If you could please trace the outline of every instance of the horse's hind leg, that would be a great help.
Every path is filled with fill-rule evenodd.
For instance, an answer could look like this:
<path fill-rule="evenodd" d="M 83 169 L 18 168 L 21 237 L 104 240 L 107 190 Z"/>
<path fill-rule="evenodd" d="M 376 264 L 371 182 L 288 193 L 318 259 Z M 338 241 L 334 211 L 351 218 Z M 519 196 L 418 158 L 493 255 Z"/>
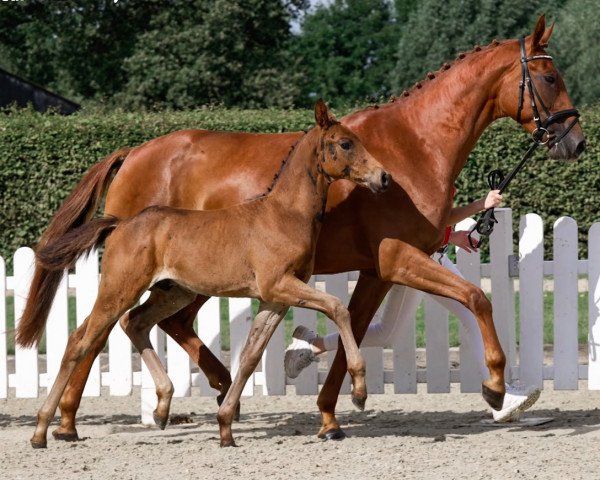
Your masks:
<path fill-rule="evenodd" d="M 210 386 L 220 392 L 216 400 L 220 406 L 231 384 L 231 375 L 227 369 L 202 341 L 196 333 L 193 327 L 194 320 L 198 311 L 202 306 L 210 297 L 198 295 L 192 303 L 171 316 L 161 321 L 158 325 L 180 345 L 188 354 L 192 360 L 196 363 L 206 376 Z M 201 329 L 201 321 L 199 327 Z"/>
<path fill-rule="evenodd" d="M 161 320 L 189 305 L 196 295 L 189 291 L 174 285 L 169 281 L 164 281 L 152 288 L 150 297 L 141 305 L 124 314 L 120 320 L 121 326 L 141 355 L 142 359 L 148 368 L 155 383 L 158 403 L 154 413 L 154 420 L 159 428 L 164 429 L 168 419 L 173 391 L 173 386 L 162 364 L 149 339 L 149 333 L 152 327 Z"/>
<path fill-rule="evenodd" d="M 220 432 L 220 447 L 235 446 L 231 428 L 242 391 L 249 377 L 253 373 L 270 338 L 289 308 L 288 306 L 260 302 L 259 310 L 255 318 L 240 357 L 240 364 L 239 369 L 227 394 L 219 409 L 217 416 Z"/>

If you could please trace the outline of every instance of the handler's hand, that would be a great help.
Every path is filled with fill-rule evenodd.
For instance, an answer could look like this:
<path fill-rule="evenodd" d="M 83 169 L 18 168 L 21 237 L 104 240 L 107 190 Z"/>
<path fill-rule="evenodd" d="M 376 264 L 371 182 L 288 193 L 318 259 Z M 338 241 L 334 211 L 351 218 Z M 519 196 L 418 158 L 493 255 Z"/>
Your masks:
<path fill-rule="evenodd" d="M 453 231 L 450 235 L 449 239 L 449 243 L 451 243 L 460 248 L 470 253 L 476 251 L 479 241 L 474 238 L 472 239 L 475 246 L 475 248 L 471 247 L 468 237 L 470 231 L 464 231 Z"/>
<path fill-rule="evenodd" d="M 484 209 L 486 210 L 490 208 L 495 208 L 499 206 L 502 202 L 503 200 L 502 194 L 500 194 L 499 190 L 491 190 L 487 195 L 484 202 Z"/>

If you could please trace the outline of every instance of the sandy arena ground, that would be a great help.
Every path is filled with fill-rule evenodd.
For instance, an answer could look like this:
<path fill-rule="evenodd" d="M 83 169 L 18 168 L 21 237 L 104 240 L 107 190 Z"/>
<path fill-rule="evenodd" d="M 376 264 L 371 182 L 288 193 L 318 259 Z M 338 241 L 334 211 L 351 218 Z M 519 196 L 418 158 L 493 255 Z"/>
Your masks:
<path fill-rule="evenodd" d="M 0 401 L 0 478 L 5 479 L 258 479 L 435 479 L 600 479 L 600 410 L 600 392 L 587 392 L 582 381 L 579 391 L 556 392 L 548 383 L 539 401 L 525 417 L 552 417 L 554 421 L 537 427 L 514 426 L 490 427 L 480 422 L 489 417 L 482 400 L 478 394 L 460 394 L 456 388 L 449 394 L 427 394 L 422 384 L 417 395 L 394 395 L 389 385 L 386 395 L 373 395 L 368 399 L 366 412 L 355 411 L 347 395 L 342 397 L 338 406 L 338 417 L 349 438 L 341 442 L 323 442 L 316 437 L 319 420 L 314 396 L 256 397 L 243 398 L 241 422 L 233 425 L 238 448 L 219 448 L 215 399 L 196 396 L 174 399 L 172 413 L 189 416 L 193 423 L 167 426 L 165 432 L 139 425 L 139 388 L 132 397 L 84 398 L 79 415 L 79 433 L 83 440 L 73 443 L 56 442 L 50 436 L 47 450 L 33 450 L 29 445 L 35 422 L 35 413 L 43 399 L 11 399 Z"/>

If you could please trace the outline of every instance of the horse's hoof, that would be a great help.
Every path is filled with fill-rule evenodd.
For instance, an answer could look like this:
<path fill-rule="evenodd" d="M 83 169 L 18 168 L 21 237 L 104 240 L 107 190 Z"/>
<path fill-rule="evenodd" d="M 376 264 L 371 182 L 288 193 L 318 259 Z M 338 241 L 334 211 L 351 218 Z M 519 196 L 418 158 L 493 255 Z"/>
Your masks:
<path fill-rule="evenodd" d="M 357 397 L 353 395 L 352 394 L 351 400 L 352 398 L 352 402 L 356 408 L 357 408 L 361 411 L 364 411 L 366 402 L 366 397 Z"/>
<path fill-rule="evenodd" d="M 340 428 L 336 428 L 326 432 L 318 434 L 318 438 L 326 440 L 340 441 L 346 438 L 346 435 L 344 431 Z"/>
<path fill-rule="evenodd" d="M 158 415 L 157 415 L 155 411 L 153 414 L 153 418 L 156 425 L 162 430 L 164 430 L 166 426 L 168 419 L 168 417 L 162 417 Z"/>
<path fill-rule="evenodd" d="M 71 442 L 79 441 L 79 439 L 77 431 L 71 432 L 61 432 L 57 429 L 52 432 L 52 436 L 57 440 Z"/>
<path fill-rule="evenodd" d="M 37 441 L 33 439 L 30 440 L 31 445 L 34 449 L 38 449 L 47 448 L 47 442 L 45 439 L 42 441 Z"/>
<path fill-rule="evenodd" d="M 502 409 L 504 397 L 504 393 L 497 392 L 491 389 L 484 384 L 482 384 L 482 395 L 485 400 L 490 406 L 492 408 L 497 411 Z"/>
<path fill-rule="evenodd" d="M 221 440 L 220 445 L 221 448 L 228 447 L 237 447 L 237 446 L 234 440 L 232 439 L 228 440 Z"/>

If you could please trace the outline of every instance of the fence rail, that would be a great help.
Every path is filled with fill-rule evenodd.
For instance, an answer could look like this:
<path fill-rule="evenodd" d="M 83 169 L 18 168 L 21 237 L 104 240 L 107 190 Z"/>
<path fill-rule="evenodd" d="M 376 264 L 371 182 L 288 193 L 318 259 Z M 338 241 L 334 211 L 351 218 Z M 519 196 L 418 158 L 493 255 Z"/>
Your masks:
<path fill-rule="evenodd" d="M 490 264 L 481 264 L 479 253 L 456 252 L 458 266 L 468 280 L 480 286 L 483 278 L 490 278 L 495 325 L 507 358 L 506 378 L 540 386 L 545 379 L 553 380 L 555 389 L 577 389 L 579 379 L 587 380 L 587 389 L 600 389 L 600 360 L 597 353 L 600 341 L 600 222 L 589 229 L 589 260 L 580 260 L 577 256 L 577 224 L 572 218 L 562 217 L 554 223 L 553 261 L 544 261 L 543 236 L 544 225 L 539 215 L 529 214 L 521 218 L 518 251 L 514 253 L 511 209 L 499 209 L 496 215 L 499 221 L 490 240 Z M 37 397 L 40 388 L 49 388 L 57 374 L 68 337 L 68 294 L 75 292 L 77 326 L 82 323 L 95 301 L 99 280 L 97 253 L 78 261 L 73 274 L 64 276 L 50 313 L 46 329 L 46 372 L 38 372 L 38 348 L 15 348 L 14 371 L 8 371 L 6 297 L 13 294 L 16 324 L 23 310 L 33 270 L 33 251 L 23 247 L 14 254 L 14 276 L 7 278 L 4 259 L 0 258 L 0 398 L 7 398 L 9 389 L 14 388 L 16 398 Z M 382 393 L 386 383 L 393 384 L 395 393 L 416 393 L 417 383 L 427 383 L 428 392 L 448 392 L 452 382 L 459 382 L 463 392 L 479 392 L 481 382 L 476 365 L 465 343 L 460 349 L 460 368 L 452 368 L 449 361 L 448 312 L 426 296 L 424 302 L 427 368 L 416 368 L 415 318 L 405 320 L 393 343 L 392 356 L 393 368 L 384 368 L 383 348 L 363 348 L 367 363 L 367 384 L 369 393 Z M 156 402 L 152 378 L 143 364 L 140 371 L 133 371 L 131 343 L 119 326 L 110 334 L 108 352 L 108 371 L 101 372 L 99 360 L 94 363 L 84 396 L 100 396 L 102 386 L 109 387 L 109 395 L 129 395 L 135 385 L 142 387 L 142 420 L 152 424 L 152 411 Z M 284 395 L 288 384 L 295 384 L 296 394 L 316 394 L 327 373 L 313 363 L 295 381 L 285 377 L 283 359 L 285 345 L 283 328 L 280 324 L 265 352 L 260 370 L 250 377 L 243 394 L 252 396 L 255 386 L 261 386 L 264 395 Z M 187 355 L 174 341 L 156 328 L 151 332 L 151 339 L 173 382 L 176 396 L 190 396 L 192 387 L 197 387 L 202 395 L 216 395 L 202 374 L 193 372 Z M 250 299 L 229 298 L 231 370 L 234 376 L 239 366 L 239 355 L 252 321 Z M 221 356 L 219 299 L 211 298 L 199 313 L 199 337 L 217 356 Z M 554 283 L 554 341 L 552 363 L 544 365 L 543 322 L 543 276 L 551 276 Z M 587 278 L 589 293 L 589 335 L 587 363 L 579 361 L 578 328 L 578 282 L 581 275 Z M 357 272 L 326 276 L 318 275 L 310 280 L 347 303 L 352 285 L 358 278 Z M 293 323 L 316 329 L 317 317 L 315 312 L 294 307 Z M 519 280 L 520 343 L 527 346 L 517 349 L 515 313 L 515 278 Z M 458 228 L 468 228 L 474 223 L 469 218 Z M 342 392 L 350 391 L 347 378 Z M 328 354 L 327 365 L 333 360 L 333 354 Z M 398 312 L 388 310 L 387 314 L 397 316 Z M 328 322 L 327 329 L 334 329 L 333 322 Z"/>

